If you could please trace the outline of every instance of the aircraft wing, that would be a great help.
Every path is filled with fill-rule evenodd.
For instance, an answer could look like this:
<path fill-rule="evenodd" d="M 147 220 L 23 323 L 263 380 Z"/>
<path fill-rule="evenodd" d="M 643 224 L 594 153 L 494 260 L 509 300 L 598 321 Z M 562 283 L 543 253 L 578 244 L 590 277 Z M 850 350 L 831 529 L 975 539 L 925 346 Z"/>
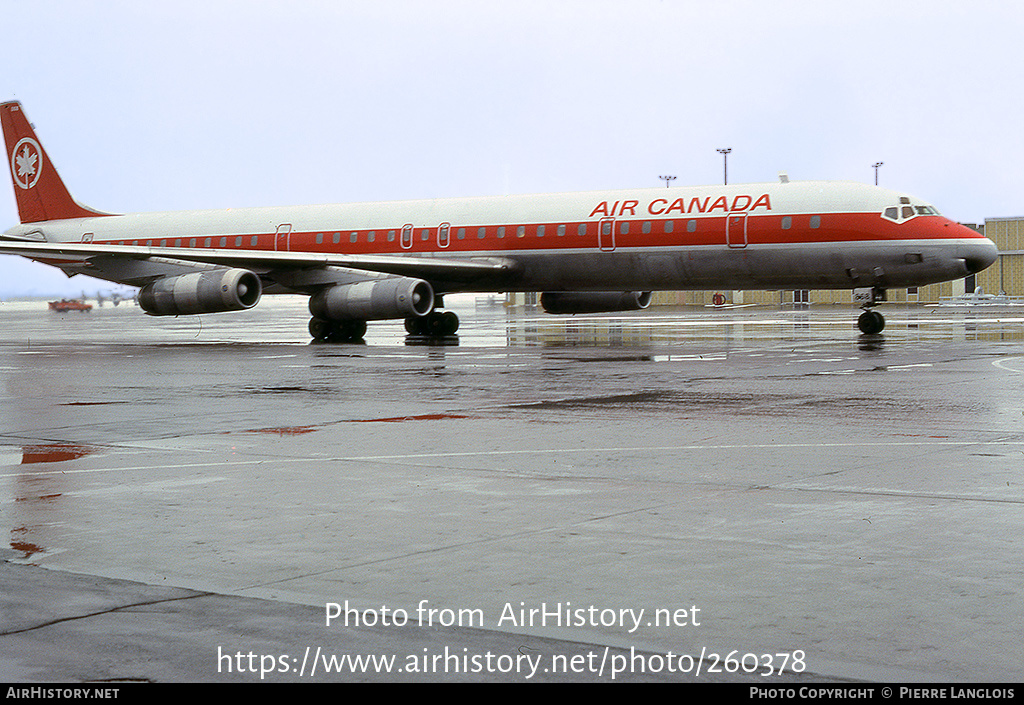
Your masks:
<path fill-rule="evenodd" d="M 422 278 L 432 282 L 461 282 L 510 276 L 519 270 L 519 264 L 512 259 L 476 257 L 472 258 L 434 257 L 398 255 L 368 255 L 231 249 L 135 246 L 83 243 L 61 243 L 6 240 L 0 240 L 0 254 L 15 254 L 42 261 L 55 266 L 86 271 L 91 263 L 109 262 L 113 260 L 161 263 L 217 265 L 244 268 L 273 277 L 275 272 L 283 273 L 306 269 L 338 267 L 369 272 Z"/>

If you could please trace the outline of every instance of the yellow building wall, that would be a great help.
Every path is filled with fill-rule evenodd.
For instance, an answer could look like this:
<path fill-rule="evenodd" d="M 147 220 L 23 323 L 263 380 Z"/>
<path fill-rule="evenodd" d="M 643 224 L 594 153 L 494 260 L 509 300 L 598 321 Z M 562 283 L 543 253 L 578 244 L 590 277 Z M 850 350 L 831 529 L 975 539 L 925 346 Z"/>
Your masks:
<path fill-rule="evenodd" d="M 656 292 L 651 305 L 713 305 L 715 293 L 723 296 L 726 302 L 732 304 L 783 305 L 798 303 L 847 305 L 853 305 L 853 289 L 839 290 L 810 290 L 803 294 L 791 290 L 775 291 L 770 290 L 671 292 Z M 916 292 L 905 289 L 887 289 L 888 301 L 903 303 L 938 303 L 942 297 L 958 296 L 965 293 L 963 279 L 955 282 L 947 282 L 918 288 Z M 799 295 L 802 301 L 797 301 Z"/>
<path fill-rule="evenodd" d="M 1004 293 L 1011 296 L 1024 296 L 1024 217 L 1008 218 L 986 219 L 985 234 L 994 241 L 1000 253 L 999 260 L 977 276 L 977 285 L 983 288 L 984 292 L 992 294 Z"/>

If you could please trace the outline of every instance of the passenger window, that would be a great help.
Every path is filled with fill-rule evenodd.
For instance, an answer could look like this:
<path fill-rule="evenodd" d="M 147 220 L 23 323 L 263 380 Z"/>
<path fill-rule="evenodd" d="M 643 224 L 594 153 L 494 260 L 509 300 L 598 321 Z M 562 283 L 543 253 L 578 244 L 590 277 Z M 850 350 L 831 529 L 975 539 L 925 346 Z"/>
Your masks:
<path fill-rule="evenodd" d="M 375 241 L 375 231 L 369 231 L 367 237 L 367 242 L 371 243 Z"/>
<path fill-rule="evenodd" d="M 538 224 L 536 233 L 537 237 L 543 237 L 545 233 L 545 226 L 543 225 L 539 225 Z"/>
<path fill-rule="evenodd" d="M 564 224 L 559 224 L 557 230 L 557 235 L 560 236 L 564 236 L 566 233 L 566 225 Z"/>
<path fill-rule="evenodd" d="M 336 244 L 340 243 L 340 234 L 341 233 L 337 232 L 333 234 L 333 243 Z"/>
<path fill-rule="evenodd" d="M 356 243 L 358 238 L 358 233 L 353 231 L 350 235 L 350 243 Z"/>
<path fill-rule="evenodd" d="M 620 224 L 620 234 L 624 235 L 629 233 L 629 223 L 627 222 L 623 222 L 621 223 Z"/>
<path fill-rule="evenodd" d="M 317 233 L 316 236 L 316 243 L 318 244 L 322 244 L 323 240 L 323 233 Z"/>
<path fill-rule="evenodd" d="M 578 233 L 579 236 L 583 236 L 586 235 L 587 231 L 587 225 L 584 223 L 580 223 L 582 224 L 579 224 L 577 229 Z"/>
<path fill-rule="evenodd" d="M 227 238 L 225 237 L 221 237 L 220 242 L 220 247 L 225 247 L 227 243 Z"/>
<path fill-rule="evenodd" d="M 255 235 L 251 237 L 251 246 L 253 247 L 257 246 L 258 242 L 258 236 Z"/>
<path fill-rule="evenodd" d="M 525 237 L 526 229 L 525 225 L 521 225 L 517 227 L 517 231 L 516 233 L 519 238 Z"/>
<path fill-rule="evenodd" d="M 692 233 L 696 231 L 697 227 L 697 221 L 690 219 L 687 224 L 687 228 L 688 232 Z"/>
<path fill-rule="evenodd" d="M 668 221 L 664 221 L 664 233 L 672 233 L 674 230 L 674 221 L 670 220 L 666 220 Z"/>
<path fill-rule="evenodd" d="M 466 230 L 465 228 L 459 228 L 457 232 L 457 238 L 461 240 L 465 238 Z"/>
<path fill-rule="evenodd" d="M 789 216 L 787 216 L 782 218 L 781 224 L 781 228 L 786 230 L 791 229 L 792 223 L 792 218 Z"/>
<path fill-rule="evenodd" d="M 239 248 L 242 244 L 242 237 L 238 236 L 235 241 L 235 246 Z"/>
<path fill-rule="evenodd" d="M 485 237 L 486 229 L 483 227 L 479 227 L 477 233 L 477 238 L 480 239 L 484 239 Z"/>
<path fill-rule="evenodd" d="M 821 222 L 821 215 L 815 215 L 811 216 L 809 224 L 810 228 L 815 229 L 820 228 Z"/>
<path fill-rule="evenodd" d="M 651 222 L 649 221 L 645 221 L 642 225 L 642 232 L 643 234 L 647 234 L 651 232 Z"/>
<path fill-rule="evenodd" d="M 388 242 L 392 242 L 395 240 L 396 236 L 396 231 L 394 230 L 389 230 L 388 233 L 387 238 Z"/>
<path fill-rule="evenodd" d="M 505 236 L 505 228 L 506 227 L 502 226 L 498 228 L 497 233 L 497 237 L 502 240 Z"/>

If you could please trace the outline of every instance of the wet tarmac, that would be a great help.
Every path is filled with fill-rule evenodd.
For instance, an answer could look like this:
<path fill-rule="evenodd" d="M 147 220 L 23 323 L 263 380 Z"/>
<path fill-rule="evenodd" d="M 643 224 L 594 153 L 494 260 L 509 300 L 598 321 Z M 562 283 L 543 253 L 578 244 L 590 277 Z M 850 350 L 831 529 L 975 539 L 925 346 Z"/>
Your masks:
<path fill-rule="evenodd" d="M 783 681 L 1021 681 L 1024 566 L 1024 308 L 883 307 L 889 325 L 879 337 L 858 334 L 851 307 L 658 309 L 626 314 L 556 317 L 469 298 L 454 305 L 463 322 L 457 340 L 407 339 L 400 323 L 373 323 L 363 345 L 309 344 L 303 299 L 267 300 L 251 312 L 160 320 L 124 305 L 61 315 L 38 303 L 0 303 L 0 529 L 7 536 L 0 566 L 0 681 L 523 680 L 611 681 L 616 680 Z M 397 657 L 397 661 L 328 672 L 330 655 Z"/>

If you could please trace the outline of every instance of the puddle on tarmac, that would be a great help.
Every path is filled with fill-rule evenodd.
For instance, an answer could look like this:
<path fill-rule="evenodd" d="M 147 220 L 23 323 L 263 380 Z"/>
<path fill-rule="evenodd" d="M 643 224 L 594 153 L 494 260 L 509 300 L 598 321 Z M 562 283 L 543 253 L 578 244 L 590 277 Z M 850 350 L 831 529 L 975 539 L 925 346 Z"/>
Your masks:
<path fill-rule="evenodd" d="M 96 452 L 94 448 L 84 445 L 65 443 L 52 443 L 50 444 L 39 444 L 23 446 L 21 464 L 29 464 L 59 462 L 78 459 Z"/>

